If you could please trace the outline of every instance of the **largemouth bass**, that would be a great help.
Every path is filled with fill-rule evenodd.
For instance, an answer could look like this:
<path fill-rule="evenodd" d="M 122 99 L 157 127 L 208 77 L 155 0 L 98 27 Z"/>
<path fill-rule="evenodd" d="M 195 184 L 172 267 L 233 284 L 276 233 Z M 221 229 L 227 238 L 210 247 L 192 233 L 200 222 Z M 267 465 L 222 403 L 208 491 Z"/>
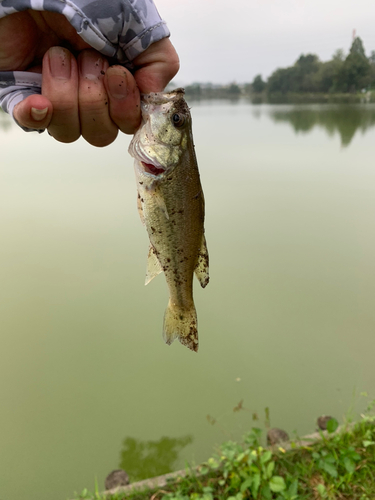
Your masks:
<path fill-rule="evenodd" d="M 152 93 L 141 96 L 142 124 L 131 141 L 129 152 L 135 159 L 135 169 L 138 193 L 138 209 L 142 223 L 146 226 L 150 242 L 145 285 L 161 272 L 164 272 L 169 290 L 169 301 L 164 317 L 163 336 L 166 343 L 171 344 L 176 337 L 184 345 L 194 351 L 198 351 L 197 317 L 193 299 L 193 278 L 194 272 L 203 288 L 209 282 L 208 265 L 208 255 L 204 233 L 204 200 L 193 142 L 190 111 L 184 99 L 184 89 L 177 89 L 168 93 Z"/>

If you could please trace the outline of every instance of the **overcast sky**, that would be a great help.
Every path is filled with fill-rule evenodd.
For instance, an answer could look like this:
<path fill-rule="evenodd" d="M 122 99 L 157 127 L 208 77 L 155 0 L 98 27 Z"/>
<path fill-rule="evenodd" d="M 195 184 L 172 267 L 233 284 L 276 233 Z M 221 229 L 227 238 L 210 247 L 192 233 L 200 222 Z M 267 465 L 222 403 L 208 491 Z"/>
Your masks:
<path fill-rule="evenodd" d="M 277 68 L 292 65 L 301 53 L 316 53 L 322 61 L 329 60 L 336 49 L 341 48 L 347 53 L 351 45 L 353 28 L 362 39 L 367 55 L 375 48 L 375 0 L 161 0 L 155 0 L 158 10 L 167 23 L 171 32 L 171 39 L 179 54 L 181 62 L 181 69 L 174 82 L 185 85 L 194 82 L 202 82 L 227 83 L 233 81 L 240 83 L 251 81 L 260 72 L 265 79 Z"/>

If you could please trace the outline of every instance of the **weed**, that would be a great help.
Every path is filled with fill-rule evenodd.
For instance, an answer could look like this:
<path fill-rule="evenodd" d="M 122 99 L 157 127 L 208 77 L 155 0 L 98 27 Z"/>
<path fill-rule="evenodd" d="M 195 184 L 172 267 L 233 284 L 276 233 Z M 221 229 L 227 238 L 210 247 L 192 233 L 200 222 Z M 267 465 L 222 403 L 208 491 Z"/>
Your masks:
<path fill-rule="evenodd" d="M 199 467 L 197 472 L 192 471 L 186 476 L 166 485 L 163 489 L 141 492 L 120 493 L 106 497 L 107 500 L 254 500 L 367 500 L 375 498 L 375 416 L 371 415 L 375 406 L 375 401 L 371 401 L 358 424 L 344 426 L 341 430 L 337 430 L 338 422 L 332 418 L 327 424 L 327 433 L 320 432 L 321 439 L 306 446 L 295 446 L 287 451 L 281 447 L 272 450 L 262 447 L 262 430 L 254 427 L 243 439 L 242 444 L 231 441 L 224 443 L 217 454 Z M 91 496 L 85 489 L 79 497 L 80 500 L 91 498 L 101 500 L 105 498 L 97 493 Z"/>

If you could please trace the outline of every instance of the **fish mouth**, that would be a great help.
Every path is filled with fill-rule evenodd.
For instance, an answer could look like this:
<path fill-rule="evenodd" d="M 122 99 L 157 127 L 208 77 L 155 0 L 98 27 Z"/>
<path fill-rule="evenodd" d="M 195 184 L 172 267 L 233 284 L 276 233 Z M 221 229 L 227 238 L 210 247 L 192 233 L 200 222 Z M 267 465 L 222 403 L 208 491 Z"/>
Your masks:
<path fill-rule="evenodd" d="M 153 164 L 144 162 L 145 161 L 141 161 L 145 171 L 146 172 L 153 175 L 157 176 L 162 174 L 166 171 L 162 168 L 158 167 Z"/>
<path fill-rule="evenodd" d="M 145 173 L 156 177 L 162 175 L 166 170 L 158 161 L 148 155 L 144 150 L 141 145 L 139 141 L 134 141 L 131 152 L 132 155 L 139 161 L 143 168 Z"/>

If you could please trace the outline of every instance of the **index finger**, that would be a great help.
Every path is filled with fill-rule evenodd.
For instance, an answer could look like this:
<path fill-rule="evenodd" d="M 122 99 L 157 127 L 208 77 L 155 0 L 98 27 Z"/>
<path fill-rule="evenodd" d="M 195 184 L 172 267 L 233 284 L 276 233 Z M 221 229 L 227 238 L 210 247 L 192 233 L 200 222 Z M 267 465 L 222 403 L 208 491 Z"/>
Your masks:
<path fill-rule="evenodd" d="M 140 104 L 140 93 L 133 75 L 125 68 L 121 66 L 113 66 L 107 69 L 104 79 L 105 87 L 109 97 L 109 113 L 112 120 L 123 133 L 129 134 L 133 134 L 138 127 L 141 121 Z"/>
<path fill-rule="evenodd" d="M 178 55 L 168 37 L 161 40 L 152 44 L 149 48 L 134 59 L 133 63 L 137 69 L 134 76 L 141 93 L 161 92 L 177 73 L 180 67 Z"/>
<path fill-rule="evenodd" d="M 134 76 L 128 70 L 121 66 L 113 66 L 107 70 L 104 81 L 109 97 L 109 110 L 111 118 L 121 131 L 128 134 L 133 134 L 139 126 L 141 120 L 140 99 L 140 93 L 158 92 L 163 91 L 165 87 L 179 70 L 179 60 L 176 52 L 169 39 L 163 39 L 154 43 L 144 52 L 137 57 L 133 62 L 136 68 Z"/>

